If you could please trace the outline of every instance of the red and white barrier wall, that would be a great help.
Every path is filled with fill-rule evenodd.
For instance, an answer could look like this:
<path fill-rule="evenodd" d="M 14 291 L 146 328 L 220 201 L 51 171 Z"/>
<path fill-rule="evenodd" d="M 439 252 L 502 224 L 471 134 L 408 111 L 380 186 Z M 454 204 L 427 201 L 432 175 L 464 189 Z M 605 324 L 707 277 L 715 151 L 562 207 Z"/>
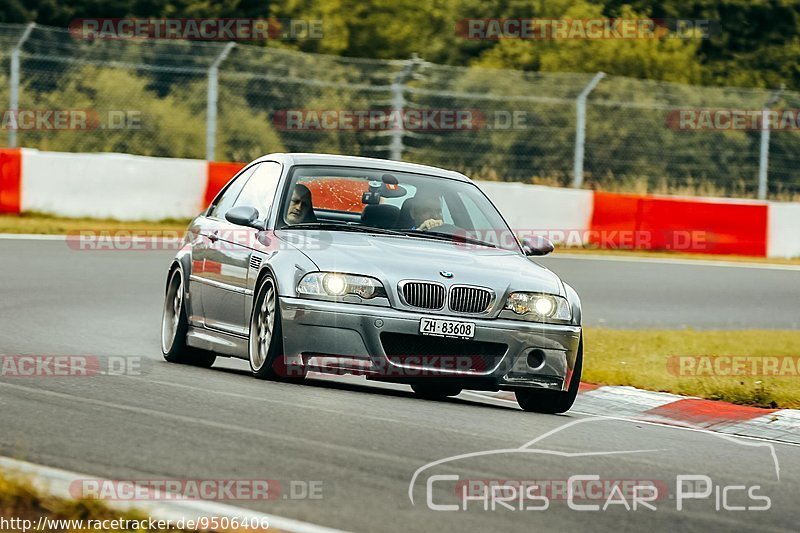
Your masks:
<path fill-rule="evenodd" d="M 86 154 L 47 152 L 27 149 L 15 150 L 3 150 L 0 159 L 2 165 L 0 182 L 5 192 L 0 200 L 0 211 L 13 212 L 32 211 L 70 217 L 113 218 L 121 220 L 158 220 L 168 218 L 190 218 L 200 210 L 207 179 L 207 163 L 199 160 L 159 158 L 110 153 Z"/>
<path fill-rule="evenodd" d="M 477 182 L 516 230 L 545 232 L 555 240 L 571 245 L 594 245 L 605 248 L 628 248 L 775 257 L 800 257 L 800 203 L 783 203 L 745 200 L 621 194 L 501 182 Z M 0 213 L 40 212 L 69 217 L 115 218 L 121 220 L 158 220 L 168 218 L 190 218 L 207 206 L 223 185 L 243 166 L 239 163 L 224 163 L 115 154 L 84 154 L 45 152 L 29 149 L 0 149 Z"/>
<path fill-rule="evenodd" d="M 768 216 L 770 203 L 744 200 L 689 198 L 662 196 L 651 196 L 596 192 L 590 228 L 603 240 L 604 247 L 618 247 L 720 254 L 733 254 L 766 257 L 769 243 Z"/>

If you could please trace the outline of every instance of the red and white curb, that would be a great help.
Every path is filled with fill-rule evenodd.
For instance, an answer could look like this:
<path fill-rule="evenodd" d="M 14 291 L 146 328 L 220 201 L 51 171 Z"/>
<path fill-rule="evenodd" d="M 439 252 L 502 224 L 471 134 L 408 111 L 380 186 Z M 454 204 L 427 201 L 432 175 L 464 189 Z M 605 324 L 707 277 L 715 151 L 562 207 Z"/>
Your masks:
<path fill-rule="evenodd" d="M 600 386 L 582 383 L 580 392 L 571 412 L 601 416 L 610 416 L 646 422 L 706 430 L 724 434 L 757 438 L 796 444 L 800 444 L 800 410 L 786 409 L 767 409 L 660 392 L 647 391 L 628 386 Z M 480 393 L 503 401 L 514 401 L 513 392 Z"/>
<path fill-rule="evenodd" d="M 135 510 L 148 515 L 151 519 L 176 522 L 192 520 L 196 522 L 202 518 L 215 517 L 261 524 L 268 522 L 270 530 L 298 533 L 342 533 L 342 531 L 297 520 L 254 511 L 212 501 L 202 500 L 181 500 L 159 497 L 159 491 L 153 491 L 153 500 L 124 501 L 120 500 L 103 500 L 106 507 L 123 512 Z M 6 474 L 15 475 L 32 483 L 34 487 L 54 497 L 69 500 L 74 499 L 70 491 L 70 486 L 74 483 L 79 483 L 90 478 L 97 481 L 97 476 L 81 474 L 0 456 L 0 471 Z"/>

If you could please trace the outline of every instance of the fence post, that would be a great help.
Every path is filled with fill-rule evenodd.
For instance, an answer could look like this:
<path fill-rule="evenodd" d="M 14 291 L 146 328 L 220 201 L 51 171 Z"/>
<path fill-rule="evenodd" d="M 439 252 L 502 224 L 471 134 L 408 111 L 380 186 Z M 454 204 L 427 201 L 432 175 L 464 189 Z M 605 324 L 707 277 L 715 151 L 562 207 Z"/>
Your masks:
<path fill-rule="evenodd" d="M 414 53 L 397 76 L 391 86 L 392 98 L 392 117 L 398 117 L 400 127 L 392 128 L 389 150 L 390 154 L 390 159 L 400 161 L 402 157 L 404 149 L 403 138 L 404 134 L 403 117 L 405 103 L 404 93 L 405 85 L 412 77 L 419 60 L 418 54 Z"/>
<path fill-rule="evenodd" d="M 586 114 L 586 101 L 589 94 L 606 74 L 602 72 L 598 72 L 584 88 L 578 96 L 576 102 L 576 133 L 573 174 L 573 188 L 580 188 L 583 184 L 583 169 L 585 142 Z"/>
<path fill-rule="evenodd" d="M 18 120 L 19 94 L 20 76 L 20 61 L 21 49 L 35 27 L 35 23 L 29 23 L 11 52 L 10 63 L 10 85 L 9 110 L 16 120 Z M 15 148 L 17 143 L 17 125 L 9 129 L 8 134 L 8 148 Z"/>
<path fill-rule="evenodd" d="M 769 117 L 770 108 L 779 100 L 785 87 L 782 85 L 770 98 L 765 104 L 762 110 L 761 123 L 760 150 L 758 184 L 758 198 L 763 200 L 767 198 L 768 184 L 768 160 L 770 136 L 770 129 L 771 127 Z"/>
<path fill-rule="evenodd" d="M 221 63 L 226 59 L 230 52 L 237 44 L 233 42 L 229 42 L 210 66 L 208 72 L 207 103 L 206 151 L 206 160 L 213 161 L 215 157 L 215 146 L 217 123 L 218 79 L 218 69 Z"/>

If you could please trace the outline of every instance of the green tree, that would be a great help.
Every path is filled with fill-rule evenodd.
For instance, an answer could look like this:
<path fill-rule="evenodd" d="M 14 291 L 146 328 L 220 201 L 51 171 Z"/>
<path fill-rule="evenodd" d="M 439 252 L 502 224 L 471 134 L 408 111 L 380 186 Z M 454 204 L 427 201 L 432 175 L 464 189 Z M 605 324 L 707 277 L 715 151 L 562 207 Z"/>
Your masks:
<path fill-rule="evenodd" d="M 698 83 L 701 79 L 701 66 L 696 54 L 700 39 L 657 38 L 653 39 L 556 40 L 523 40 L 515 39 L 501 40 L 498 45 L 486 52 L 476 63 L 480 66 L 552 72 L 604 72 L 623 76 L 688 83 Z M 554 16 L 567 19 L 587 19 L 604 17 L 601 6 L 580 1 Z M 648 18 L 647 14 L 635 11 L 626 5 L 620 10 L 619 17 L 627 19 Z"/>

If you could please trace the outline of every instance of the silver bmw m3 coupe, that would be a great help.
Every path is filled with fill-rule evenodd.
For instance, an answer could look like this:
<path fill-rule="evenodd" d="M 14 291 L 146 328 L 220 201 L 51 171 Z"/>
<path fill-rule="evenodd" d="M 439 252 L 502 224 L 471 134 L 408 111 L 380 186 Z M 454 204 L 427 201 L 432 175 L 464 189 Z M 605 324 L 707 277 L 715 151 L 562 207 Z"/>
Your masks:
<path fill-rule="evenodd" d="M 465 175 L 437 168 L 394 161 L 321 154 L 271 154 L 251 162 L 222 189 L 210 206 L 191 223 L 178 253 L 169 267 L 162 324 L 162 351 L 167 361 L 210 367 L 218 356 L 247 359 L 254 377 L 301 381 L 309 371 L 362 375 L 370 379 L 408 384 L 422 398 L 441 398 L 459 394 L 463 389 L 514 392 L 520 406 L 527 411 L 551 413 L 567 412 L 576 398 L 582 369 L 581 303 L 576 292 L 551 271 L 529 258 L 550 253 L 554 245 L 540 236 L 519 240 L 484 193 Z"/>

